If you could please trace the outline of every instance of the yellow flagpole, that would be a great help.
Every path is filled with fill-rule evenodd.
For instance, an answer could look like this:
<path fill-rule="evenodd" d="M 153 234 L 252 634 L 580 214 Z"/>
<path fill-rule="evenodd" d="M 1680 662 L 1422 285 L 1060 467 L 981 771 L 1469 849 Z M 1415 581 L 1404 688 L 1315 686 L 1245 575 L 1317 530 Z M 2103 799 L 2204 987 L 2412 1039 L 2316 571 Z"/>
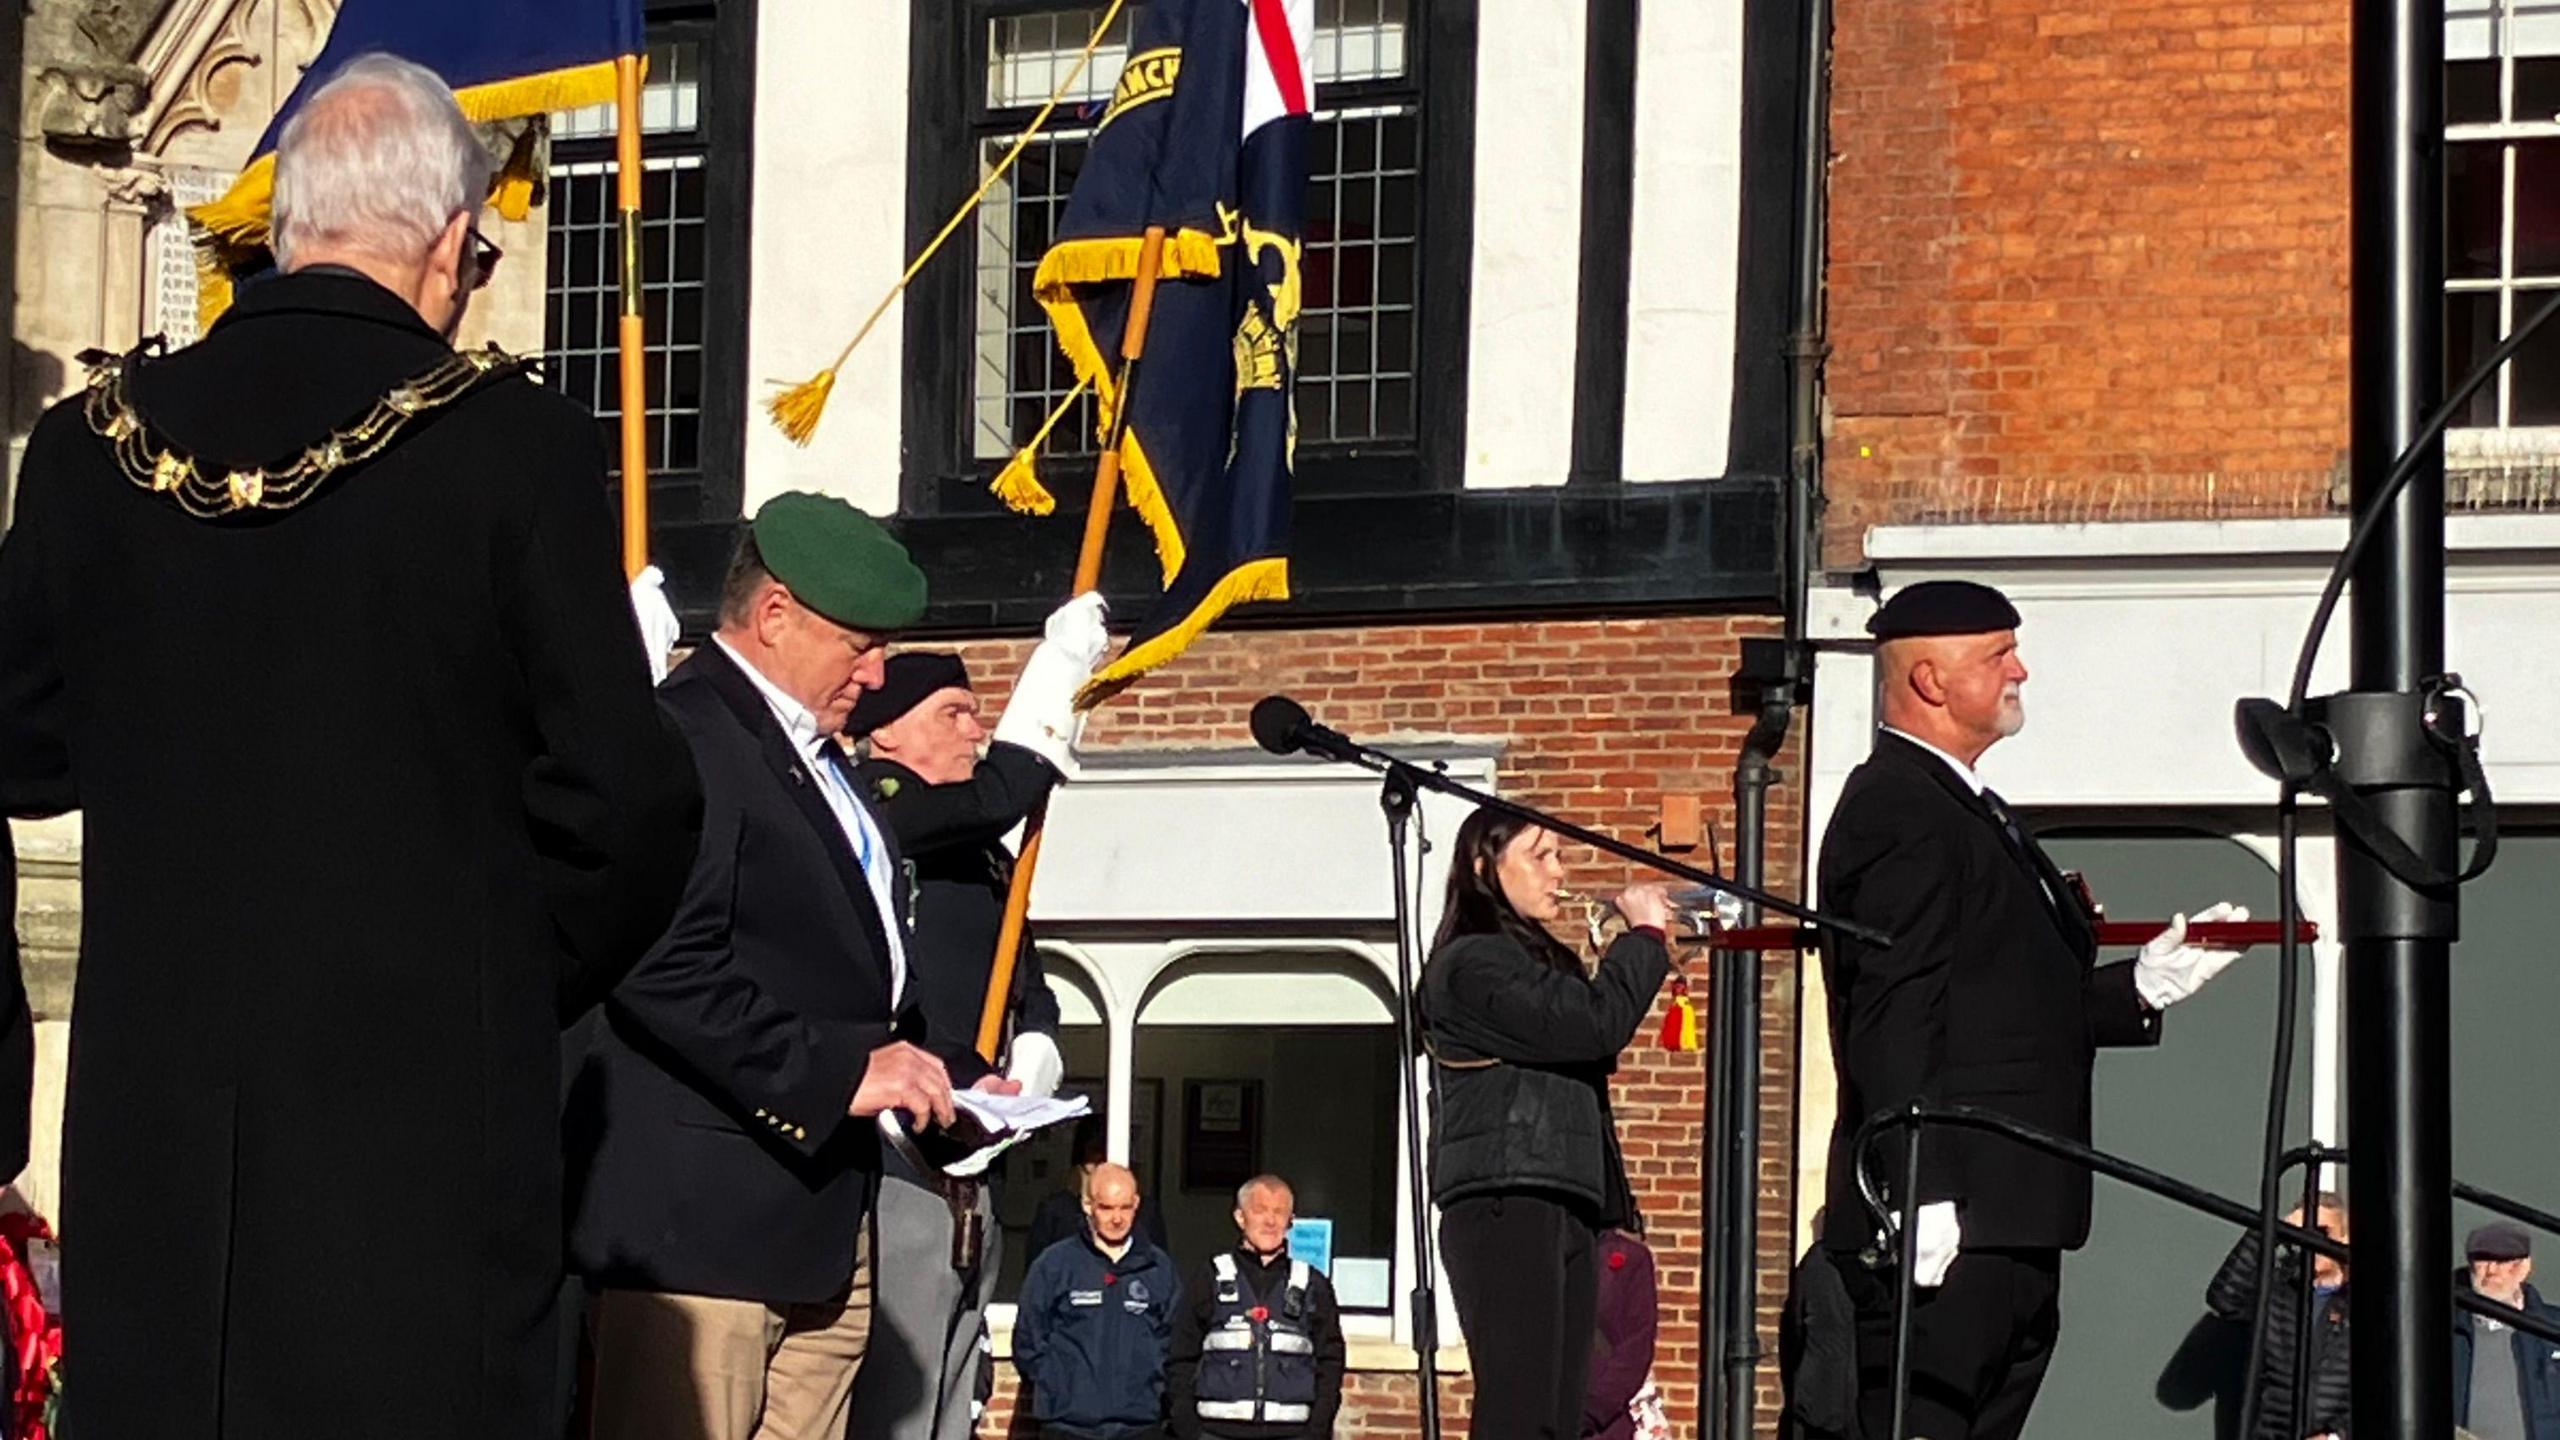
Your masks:
<path fill-rule="evenodd" d="M 642 169 L 640 104 L 644 61 L 638 54 L 616 57 L 617 99 L 617 190 L 620 246 L 619 395 L 623 559 L 627 576 L 636 576 L 649 562 L 646 426 L 645 334 L 642 310 L 641 221 Z"/>
<path fill-rule="evenodd" d="M 1160 224 L 1146 228 L 1121 343 L 1121 368 L 1113 421 L 1097 463 L 1094 485 L 1070 597 L 1099 588 L 1110 521 L 1119 499 L 1122 445 L 1130 426 L 1139 367 L 1143 359 L 1167 230 Z M 1047 809 L 1045 800 L 1030 814 L 1010 882 L 975 1048 L 990 1064 L 996 1060 L 1017 960 L 1026 926 L 1032 885 L 1041 854 Z"/>

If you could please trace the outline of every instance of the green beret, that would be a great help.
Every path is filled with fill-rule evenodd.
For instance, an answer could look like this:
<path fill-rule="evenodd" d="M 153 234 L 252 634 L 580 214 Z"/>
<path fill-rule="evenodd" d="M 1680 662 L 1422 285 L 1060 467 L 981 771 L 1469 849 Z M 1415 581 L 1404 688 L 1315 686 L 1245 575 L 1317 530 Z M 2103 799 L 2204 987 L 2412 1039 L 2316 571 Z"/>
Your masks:
<path fill-rule="evenodd" d="M 876 633 L 905 629 L 923 617 L 927 604 L 927 581 L 902 544 L 878 521 L 843 500 L 808 492 L 785 492 L 764 503 L 752 523 L 752 535 L 767 570 L 811 610 L 847 628 Z"/>

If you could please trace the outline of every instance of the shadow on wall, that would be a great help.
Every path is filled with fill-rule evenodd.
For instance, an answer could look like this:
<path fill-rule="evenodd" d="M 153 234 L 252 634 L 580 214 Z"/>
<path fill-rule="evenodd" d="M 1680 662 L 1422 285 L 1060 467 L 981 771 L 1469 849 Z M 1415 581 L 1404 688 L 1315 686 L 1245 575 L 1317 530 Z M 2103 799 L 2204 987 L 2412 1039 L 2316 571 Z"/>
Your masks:
<path fill-rule="evenodd" d="M 2247 1361 L 2247 1329 L 2207 1314 L 2199 1316 L 2164 1366 L 2155 1385 L 2155 1396 L 2165 1409 L 2188 1414 L 2211 1404 L 2215 1440 L 2237 1440 L 2243 1396 L 2242 1380 Z"/>

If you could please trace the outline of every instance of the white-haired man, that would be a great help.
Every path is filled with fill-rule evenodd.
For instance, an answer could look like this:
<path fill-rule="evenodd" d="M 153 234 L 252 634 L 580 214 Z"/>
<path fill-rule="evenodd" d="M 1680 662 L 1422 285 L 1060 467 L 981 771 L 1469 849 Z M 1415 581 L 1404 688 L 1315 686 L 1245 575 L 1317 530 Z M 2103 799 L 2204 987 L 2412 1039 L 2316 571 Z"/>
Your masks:
<path fill-rule="evenodd" d="M 617 565 L 595 420 L 502 362 L 456 357 L 447 340 L 491 258 L 474 230 L 491 167 L 443 83 L 419 66 L 371 55 L 307 96 L 276 151 L 276 276 L 251 285 L 201 343 L 162 358 L 128 357 L 44 418 L 28 444 L 14 526 L 0 546 L 0 804 L 13 814 L 85 812 L 84 934 L 65 1140 L 65 1196 L 82 1242 L 66 1267 L 67 1325 L 81 1354 L 71 1428 L 101 1436 L 359 1435 L 434 1438 L 556 1435 L 563 1414 L 559 1021 L 609 988 L 663 929 L 685 885 L 701 802 L 687 747 L 660 719 Z"/>

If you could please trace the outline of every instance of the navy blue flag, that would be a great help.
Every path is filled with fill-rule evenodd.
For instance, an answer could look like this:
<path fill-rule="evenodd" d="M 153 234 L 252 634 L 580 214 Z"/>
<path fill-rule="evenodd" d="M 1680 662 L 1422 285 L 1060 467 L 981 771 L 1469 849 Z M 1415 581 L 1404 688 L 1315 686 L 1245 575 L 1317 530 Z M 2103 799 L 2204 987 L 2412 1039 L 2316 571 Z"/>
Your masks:
<path fill-rule="evenodd" d="M 1120 455 L 1126 493 L 1155 536 L 1165 594 L 1093 686 L 1109 689 L 1175 657 L 1234 603 L 1288 598 L 1287 548 L 1295 425 L 1293 395 L 1308 173 L 1312 0 L 1150 0 L 1135 23 L 1130 53 L 1034 286 L 1079 377 L 1095 388 L 1106 435 L 1119 402 L 1115 365 L 1147 227 L 1167 229 L 1142 370 Z"/>
<path fill-rule="evenodd" d="M 205 250 L 203 318 L 207 324 L 228 303 L 231 277 L 264 264 L 273 191 L 274 148 L 282 129 L 313 91 L 360 54 L 384 51 L 431 69 L 453 89 L 465 118 L 478 125 L 608 102 L 616 99 L 616 59 L 643 54 L 642 0 L 343 0 L 321 51 L 277 112 L 240 177 L 223 197 L 189 211 Z M 521 219 L 530 181 L 507 184 L 532 157 L 529 145 L 522 144 L 501 181 L 500 207 L 512 219 Z M 504 191 L 521 192 L 512 205 Z"/>

